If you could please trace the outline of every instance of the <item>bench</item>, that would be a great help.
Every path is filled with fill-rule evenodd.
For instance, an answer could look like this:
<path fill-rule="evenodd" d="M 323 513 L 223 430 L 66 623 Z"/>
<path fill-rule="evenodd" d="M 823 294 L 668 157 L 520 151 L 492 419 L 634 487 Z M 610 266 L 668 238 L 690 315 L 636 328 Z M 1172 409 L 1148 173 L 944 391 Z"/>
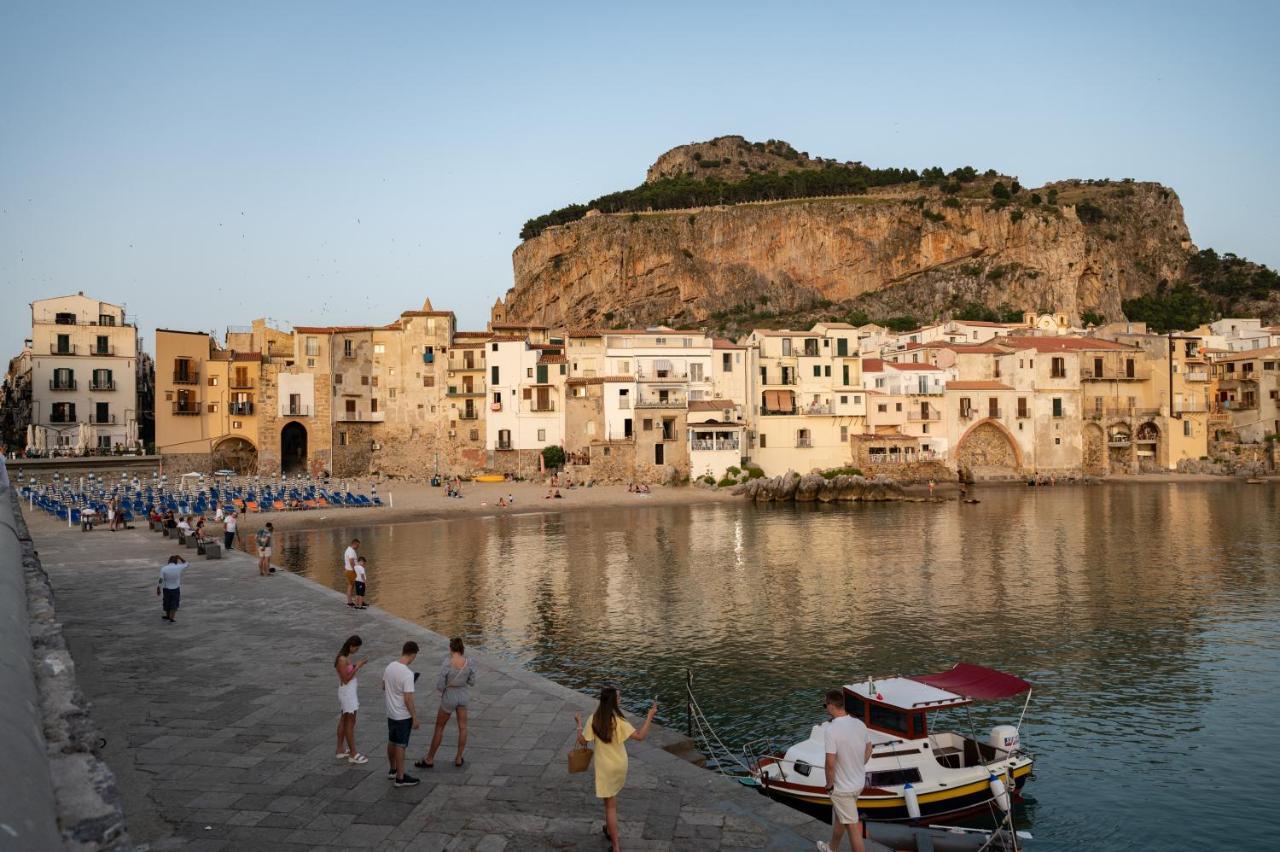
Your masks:
<path fill-rule="evenodd" d="M 206 559 L 222 559 L 222 548 L 221 543 L 211 540 L 205 542 L 202 549 Z"/>

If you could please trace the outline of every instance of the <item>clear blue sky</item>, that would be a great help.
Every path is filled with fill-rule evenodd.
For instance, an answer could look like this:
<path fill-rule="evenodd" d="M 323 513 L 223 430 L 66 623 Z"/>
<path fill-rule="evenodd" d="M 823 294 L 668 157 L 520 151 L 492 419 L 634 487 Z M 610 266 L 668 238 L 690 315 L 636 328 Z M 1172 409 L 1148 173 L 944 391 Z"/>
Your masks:
<path fill-rule="evenodd" d="M 220 330 L 261 315 L 296 324 L 385 322 L 429 296 L 439 309 L 454 309 L 465 327 L 482 327 L 490 304 L 511 285 L 510 255 L 523 221 L 548 209 L 639 183 L 656 155 L 675 145 L 727 133 L 788 140 L 802 151 L 875 165 L 995 167 L 1031 185 L 1066 177 L 1126 177 L 1163 182 L 1179 191 L 1196 243 L 1280 265 L 1280 54 L 1274 46 L 1280 15 L 1274 3 L 657 3 L 89 3 L 6 0 L 0 10 L 0 351 L 12 355 L 28 333 L 30 300 L 79 290 L 129 307 L 149 341 L 155 326 Z"/>

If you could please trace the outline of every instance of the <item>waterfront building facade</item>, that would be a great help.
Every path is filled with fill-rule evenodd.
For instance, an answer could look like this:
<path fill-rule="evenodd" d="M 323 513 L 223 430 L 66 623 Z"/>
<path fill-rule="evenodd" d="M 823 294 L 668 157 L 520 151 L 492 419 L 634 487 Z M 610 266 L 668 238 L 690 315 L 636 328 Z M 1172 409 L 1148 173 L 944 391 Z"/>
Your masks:
<path fill-rule="evenodd" d="M 78 294 L 34 301 L 31 305 L 31 442 L 34 450 L 72 452 L 99 451 L 107 452 L 134 448 L 138 442 L 138 411 L 137 378 L 139 342 L 136 326 L 128 321 L 123 307 Z"/>
<path fill-rule="evenodd" d="M 1253 443 L 1280 440 L 1280 345 L 1221 355 L 1214 360 L 1213 369 L 1217 379 L 1216 404 L 1218 408 L 1229 420 L 1229 429 L 1242 441 Z"/>

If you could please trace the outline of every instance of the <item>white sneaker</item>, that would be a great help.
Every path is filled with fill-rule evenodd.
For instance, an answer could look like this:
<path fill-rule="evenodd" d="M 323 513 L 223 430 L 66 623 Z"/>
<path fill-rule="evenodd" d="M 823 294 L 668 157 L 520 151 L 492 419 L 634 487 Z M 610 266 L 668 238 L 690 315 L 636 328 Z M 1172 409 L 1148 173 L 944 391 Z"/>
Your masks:
<path fill-rule="evenodd" d="M 823 841 L 817 841 L 816 845 L 819 852 L 831 852 L 831 848 L 827 842 Z"/>
<path fill-rule="evenodd" d="M 368 762 L 368 757 L 360 753 L 358 753 L 348 758 L 349 763 L 358 765 L 365 764 Z"/>

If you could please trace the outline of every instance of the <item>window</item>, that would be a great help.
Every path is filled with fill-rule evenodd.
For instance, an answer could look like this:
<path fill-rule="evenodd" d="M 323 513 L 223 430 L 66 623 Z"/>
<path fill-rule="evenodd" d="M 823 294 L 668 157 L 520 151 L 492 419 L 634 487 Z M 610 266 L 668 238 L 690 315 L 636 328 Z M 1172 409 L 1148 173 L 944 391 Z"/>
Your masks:
<path fill-rule="evenodd" d="M 731 353 L 722 353 L 722 372 L 732 372 L 732 358 Z"/>
<path fill-rule="evenodd" d="M 790 339 L 784 338 L 782 341 L 782 355 L 785 357 L 792 355 L 792 343 Z"/>
<path fill-rule="evenodd" d="M 500 405 L 502 400 L 501 392 L 494 392 L 492 395 L 492 403 L 496 405 Z"/>
<path fill-rule="evenodd" d="M 1028 418 L 1028 410 L 1027 399 L 1021 396 L 1017 401 L 1017 418 Z"/>
<path fill-rule="evenodd" d="M 474 441 L 479 440 L 479 434 L 478 429 L 471 429 L 469 432 L 469 440 Z"/>
<path fill-rule="evenodd" d="M 397 395 L 397 388 L 388 388 L 388 399 L 396 399 Z"/>
<path fill-rule="evenodd" d="M 491 383 L 496 385 L 499 384 L 499 367 L 495 365 L 491 367 Z M 496 350 L 496 343 L 495 348 Z"/>
<path fill-rule="evenodd" d="M 385 344 L 379 344 L 374 344 L 373 348 L 374 354 L 385 354 Z"/>
<path fill-rule="evenodd" d="M 1000 418 L 999 400 L 993 397 L 989 399 L 988 412 L 988 417 L 993 418 Z"/>
<path fill-rule="evenodd" d="M 366 375 L 361 375 L 361 386 L 368 386 L 370 383 L 370 377 Z"/>
<path fill-rule="evenodd" d="M 840 426 L 840 441 L 843 443 L 848 441 L 848 426 Z"/>
<path fill-rule="evenodd" d="M 653 420 L 650 418 L 644 418 L 642 421 L 642 428 L 644 431 L 648 431 L 652 430 L 653 426 Z"/>
<path fill-rule="evenodd" d="M 1193 436 L 1193 426 L 1192 421 L 1185 419 L 1184 418 L 1183 425 L 1184 436 L 1189 437 Z"/>
<path fill-rule="evenodd" d="M 853 405 L 861 405 L 861 395 L 853 395 Z"/>
<path fill-rule="evenodd" d="M 813 369 L 813 373 L 814 377 L 821 377 L 822 373 L 821 365 L 814 364 Z"/>
<path fill-rule="evenodd" d="M 352 399 L 345 399 L 345 410 L 348 415 L 354 415 L 356 412 L 356 400 Z"/>
<path fill-rule="evenodd" d="M 512 449 L 510 429 L 500 429 L 498 432 L 498 449 Z"/>
<path fill-rule="evenodd" d="M 74 313 L 64 312 L 59 312 L 55 314 L 55 324 L 64 325 L 76 325 L 76 316 Z"/>
<path fill-rule="evenodd" d="M 335 373 L 333 381 L 335 385 L 342 385 L 342 378 L 343 378 L 341 373 Z"/>
<path fill-rule="evenodd" d="M 100 355 L 107 355 L 111 354 L 110 349 L 109 338 L 105 335 L 100 335 L 96 337 L 94 353 Z"/>
<path fill-rule="evenodd" d="M 697 382 L 703 381 L 703 365 L 700 363 L 693 363 L 689 365 L 689 377 L 690 381 Z"/>
<path fill-rule="evenodd" d="M 371 383 L 373 387 L 379 387 L 379 377 L 375 375 L 371 377 Z"/>
<path fill-rule="evenodd" d="M 531 367 L 526 369 L 526 377 L 529 378 L 533 378 L 533 368 Z"/>
<path fill-rule="evenodd" d="M 498 344 L 496 343 L 492 343 L 491 346 L 491 351 L 496 352 L 498 351 Z M 506 430 L 501 430 L 504 431 L 508 431 Z"/>
<path fill-rule="evenodd" d="M 435 386 L 435 379 L 434 375 L 424 375 L 423 378 L 423 387 L 430 388 Z"/>
<path fill-rule="evenodd" d="M 1065 378 L 1066 374 L 1065 359 L 1061 357 L 1053 357 L 1051 360 L 1051 378 Z"/>
<path fill-rule="evenodd" d="M 969 398 L 961 398 L 959 402 L 960 416 L 963 418 L 968 418 L 972 416 L 972 400 Z"/>
<path fill-rule="evenodd" d="M 379 411 L 378 403 L 378 399 L 375 397 L 370 400 L 370 408 L 371 412 L 375 413 Z"/>
<path fill-rule="evenodd" d="M 351 358 L 354 354 L 354 344 L 352 340 L 348 338 L 344 338 L 343 343 L 343 351 L 344 357 Z"/>
<path fill-rule="evenodd" d="M 1063 415 L 1063 402 L 1062 398 L 1052 398 L 1052 416 L 1055 418 L 1061 418 Z"/>
<path fill-rule="evenodd" d="M 100 314 L 98 320 L 99 324 L 105 326 L 116 326 L 116 316 L 109 314 Z"/>
<path fill-rule="evenodd" d="M 319 354 L 318 349 L 318 339 L 315 337 L 309 336 L 305 338 L 305 356 L 316 356 Z"/>
<path fill-rule="evenodd" d="M 903 409 L 903 405 L 901 402 L 897 402 L 896 404 L 895 402 L 895 411 L 900 413 Z"/>
<path fill-rule="evenodd" d="M 540 442 L 546 442 L 546 429 L 537 429 L 537 440 Z"/>
<path fill-rule="evenodd" d="M 841 395 L 839 398 L 841 404 L 843 405 L 848 403 L 848 395 Z"/>
<path fill-rule="evenodd" d="M 761 449 L 767 448 L 767 435 L 762 432 L 759 436 L 759 445 Z"/>
<path fill-rule="evenodd" d="M 887 413 L 887 404 L 883 403 L 877 404 L 877 411 L 881 413 Z"/>
<path fill-rule="evenodd" d="M 70 354 L 73 350 L 70 341 L 70 335 L 64 334 L 58 334 L 56 337 L 56 347 L 55 352 L 58 354 Z"/>
<path fill-rule="evenodd" d="M 824 377 L 831 377 L 831 369 L 830 365 L 824 365 Z"/>
<path fill-rule="evenodd" d="M 340 431 L 338 434 L 339 442 L 339 446 L 348 446 L 348 437 L 346 431 Z"/>

